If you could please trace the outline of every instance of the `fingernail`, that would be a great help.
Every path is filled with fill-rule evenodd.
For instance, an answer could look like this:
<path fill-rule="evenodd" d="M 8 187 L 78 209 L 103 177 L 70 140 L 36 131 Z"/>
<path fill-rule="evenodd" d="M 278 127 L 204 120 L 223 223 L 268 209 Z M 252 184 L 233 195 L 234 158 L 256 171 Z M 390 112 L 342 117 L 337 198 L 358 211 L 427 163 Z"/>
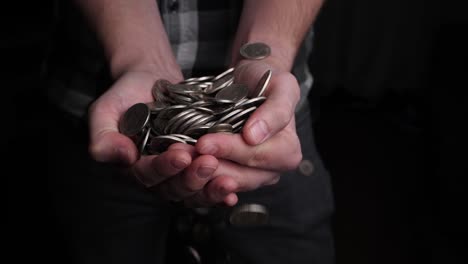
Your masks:
<path fill-rule="evenodd" d="M 204 146 L 200 149 L 200 153 L 203 154 L 210 155 L 214 155 L 218 150 L 217 146 L 213 144 L 208 144 Z"/>
<path fill-rule="evenodd" d="M 215 168 L 213 167 L 202 166 L 197 169 L 197 173 L 198 177 L 202 178 L 206 178 L 212 175 L 215 170 Z"/>
<path fill-rule="evenodd" d="M 254 124 L 250 126 L 249 132 L 255 144 L 259 144 L 263 142 L 266 138 L 268 134 L 268 129 L 266 124 L 263 120 L 259 120 L 254 123 Z"/>
<path fill-rule="evenodd" d="M 174 168 L 178 169 L 182 169 L 186 167 L 188 164 L 189 163 L 185 160 L 181 159 L 174 159 L 176 160 L 171 160 L 171 164 Z"/>

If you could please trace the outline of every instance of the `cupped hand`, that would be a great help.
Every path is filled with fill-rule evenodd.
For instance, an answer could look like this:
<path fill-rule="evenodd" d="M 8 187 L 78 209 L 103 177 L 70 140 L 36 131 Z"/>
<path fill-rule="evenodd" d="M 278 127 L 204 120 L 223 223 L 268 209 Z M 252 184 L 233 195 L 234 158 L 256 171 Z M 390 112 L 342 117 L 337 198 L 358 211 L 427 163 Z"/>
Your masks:
<path fill-rule="evenodd" d="M 277 183 L 279 181 L 281 172 L 295 169 L 298 165 L 302 158 L 300 142 L 296 133 L 295 122 L 295 110 L 300 94 L 299 86 L 295 77 L 289 72 L 281 70 L 264 61 L 244 61 L 236 69 L 236 82 L 247 84 L 250 90 L 254 90 L 259 80 L 267 70 L 272 70 L 272 77 L 264 95 L 268 98 L 259 108 L 254 111 L 245 124 L 241 134 L 228 134 L 224 133 L 208 134 L 200 138 L 196 145 L 197 152 L 204 155 L 213 155 L 219 159 L 218 169 L 214 172 L 213 180 L 208 183 L 203 192 L 198 193 L 186 202 L 189 204 L 201 204 L 210 205 L 221 202 L 231 205 L 237 203 L 237 196 L 233 193 L 254 190 L 260 187 Z"/>

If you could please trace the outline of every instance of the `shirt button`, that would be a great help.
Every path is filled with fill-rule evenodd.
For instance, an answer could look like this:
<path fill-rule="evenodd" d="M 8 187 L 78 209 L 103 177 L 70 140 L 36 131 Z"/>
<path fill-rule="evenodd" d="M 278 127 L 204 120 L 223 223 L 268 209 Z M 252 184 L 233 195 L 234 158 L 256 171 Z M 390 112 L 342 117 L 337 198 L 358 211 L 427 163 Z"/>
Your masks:
<path fill-rule="evenodd" d="M 169 10 L 172 12 L 177 12 L 179 8 L 179 1 L 177 0 L 170 0 L 169 3 Z"/>
<path fill-rule="evenodd" d="M 309 160 L 302 160 L 300 163 L 298 168 L 300 173 L 305 176 L 311 176 L 313 173 L 315 169 L 313 163 Z"/>

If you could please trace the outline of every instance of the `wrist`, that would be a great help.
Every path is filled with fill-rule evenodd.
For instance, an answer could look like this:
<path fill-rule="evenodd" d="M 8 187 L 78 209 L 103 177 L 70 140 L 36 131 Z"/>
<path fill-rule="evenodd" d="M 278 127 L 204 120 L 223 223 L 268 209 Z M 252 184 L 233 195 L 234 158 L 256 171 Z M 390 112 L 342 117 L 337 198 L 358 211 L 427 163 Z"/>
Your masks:
<path fill-rule="evenodd" d="M 269 56 L 260 60 L 263 62 L 270 65 L 274 70 L 291 71 L 297 51 L 297 47 L 292 43 L 278 41 L 265 36 L 255 36 L 257 37 L 252 37 L 242 42 L 236 43 L 233 50 L 232 57 L 232 65 L 240 65 L 253 61 L 248 59 L 243 58 L 239 51 L 242 45 L 249 43 L 258 42 L 262 42 L 269 46 L 271 51 Z"/>
<path fill-rule="evenodd" d="M 173 83 L 183 80 L 183 76 L 180 68 L 175 61 L 176 60 L 166 59 L 162 56 L 160 56 L 160 60 L 156 59 L 157 56 L 152 56 L 148 54 L 141 56 L 123 56 L 119 54 L 111 56 L 110 62 L 111 74 L 114 80 L 127 73 L 135 72 L 146 73 L 154 77 L 155 81 L 158 79 L 163 78 Z"/>

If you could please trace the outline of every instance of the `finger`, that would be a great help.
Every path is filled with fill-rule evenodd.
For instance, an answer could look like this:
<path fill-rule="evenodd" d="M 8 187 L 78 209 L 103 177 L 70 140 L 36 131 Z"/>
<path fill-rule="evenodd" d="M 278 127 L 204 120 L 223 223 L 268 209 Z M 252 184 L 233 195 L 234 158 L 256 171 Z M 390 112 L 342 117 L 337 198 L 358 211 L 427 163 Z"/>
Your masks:
<path fill-rule="evenodd" d="M 295 108 L 299 100 L 300 92 L 299 86 L 295 77 L 291 74 L 287 72 L 276 73 L 274 72 L 266 89 L 265 95 L 267 99 L 249 118 L 244 127 L 243 132 L 243 136 L 248 144 L 255 145 L 262 143 L 282 129 L 289 123 L 295 112 Z M 236 81 L 242 83 L 246 83 L 251 91 L 256 88 L 260 79 L 271 67 L 265 63 L 251 63 L 242 65 L 236 73 Z"/>
<path fill-rule="evenodd" d="M 256 145 L 264 142 L 279 131 L 286 127 L 295 114 L 295 108 L 299 99 L 299 88 L 296 80 L 291 74 L 286 74 L 281 77 L 273 78 L 265 95 L 267 98 L 263 104 L 257 109 L 252 114 L 247 121 L 244 126 L 242 134 L 246 142 L 252 145 Z"/>
<path fill-rule="evenodd" d="M 240 134 L 236 134 L 218 133 L 208 134 L 200 138 L 195 146 L 199 153 L 208 155 L 212 155 L 218 158 L 230 160 L 246 166 L 264 169 L 282 171 L 295 169 L 302 159 L 302 154 L 299 140 L 294 128 L 294 122 L 292 119 L 290 124 L 284 129 L 262 144 L 254 146 L 247 144 Z"/>
<path fill-rule="evenodd" d="M 217 168 L 218 164 L 218 160 L 214 157 L 210 155 L 203 155 L 198 157 L 186 168 L 184 172 L 174 177 L 169 179 L 160 185 L 169 185 L 163 187 L 164 195 L 172 200 L 177 201 L 181 200 L 198 192 L 211 180 L 214 172 Z"/>
<path fill-rule="evenodd" d="M 275 184 L 280 180 L 280 176 L 278 172 L 255 169 L 240 165 L 230 161 L 221 159 L 219 162 L 218 168 L 215 172 L 213 178 L 215 178 L 206 185 L 202 192 L 199 192 L 185 201 L 185 205 L 190 207 L 199 206 L 211 206 L 222 203 L 229 205 L 234 205 L 237 201 L 237 197 L 236 192 L 243 192 L 257 189 L 260 187 Z"/>
<path fill-rule="evenodd" d="M 172 176 L 176 175 L 189 166 L 192 161 L 192 157 L 190 153 L 185 150 L 177 149 L 173 149 L 165 152 L 158 156 L 142 156 L 131 168 L 132 173 L 141 183 L 147 187 L 152 187 L 157 185 Z"/>
<path fill-rule="evenodd" d="M 225 181 L 213 181 L 213 184 L 209 184 L 208 192 L 213 192 L 217 195 L 221 196 L 228 192 L 228 193 L 249 191 L 257 189 L 264 186 L 275 184 L 280 180 L 280 175 L 278 172 L 248 167 L 232 162 L 232 161 L 220 159 L 218 167 L 214 174 L 214 177 L 219 177 L 219 175 L 229 176 L 235 183 L 235 184 Z"/>
<path fill-rule="evenodd" d="M 227 176 L 218 175 L 207 184 L 203 190 L 197 193 L 184 201 L 185 206 L 190 207 L 204 207 L 213 206 L 221 204 L 226 200 L 230 203 L 225 205 L 235 204 L 237 201 L 237 196 L 234 192 L 237 188 L 237 183 L 231 177 Z"/>
<path fill-rule="evenodd" d="M 173 143 L 175 144 L 171 144 L 168 148 L 168 150 L 183 150 L 190 154 L 192 158 L 193 159 L 198 156 L 198 152 L 197 154 L 195 147 L 191 145 L 183 143 Z"/>
<path fill-rule="evenodd" d="M 90 139 L 89 152 L 94 159 L 101 162 L 116 162 L 126 164 L 128 165 L 134 163 L 138 157 L 138 151 L 131 139 L 119 133 L 117 128 L 119 114 L 110 110 L 106 111 L 100 110 L 104 107 L 93 105 L 90 109 L 89 115 L 90 119 Z"/>

